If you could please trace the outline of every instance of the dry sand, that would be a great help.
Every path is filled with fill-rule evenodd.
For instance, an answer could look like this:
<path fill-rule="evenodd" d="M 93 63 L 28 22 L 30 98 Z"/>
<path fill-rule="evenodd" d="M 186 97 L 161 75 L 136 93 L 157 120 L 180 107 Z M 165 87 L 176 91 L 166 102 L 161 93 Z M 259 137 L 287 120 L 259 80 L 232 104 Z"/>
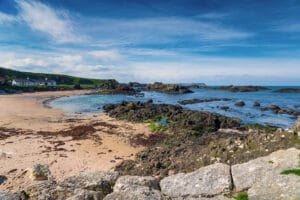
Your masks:
<path fill-rule="evenodd" d="M 48 108 L 43 105 L 44 101 L 62 96 L 88 93 L 88 91 L 64 91 L 62 92 L 44 92 L 13 95 L 4 95 L 0 96 L 0 176 L 4 176 L 8 179 L 0 185 L 0 191 L 14 191 L 19 190 L 34 182 L 29 177 L 32 166 L 36 164 L 48 164 L 53 175 L 56 179 L 60 180 L 68 176 L 77 175 L 82 172 L 87 172 L 101 170 L 111 170 L 113 167 L 124 159 L 133 159 L 135 154 L 143 149 L 143 146 L 131 144 L 131 139 L 140 134 L 149 135 L 150 131 L 146 124 L 136 124 L 113 119 L 104 114 L 90 115 L 84 115 L 68 116 L 60 110 Z"/>

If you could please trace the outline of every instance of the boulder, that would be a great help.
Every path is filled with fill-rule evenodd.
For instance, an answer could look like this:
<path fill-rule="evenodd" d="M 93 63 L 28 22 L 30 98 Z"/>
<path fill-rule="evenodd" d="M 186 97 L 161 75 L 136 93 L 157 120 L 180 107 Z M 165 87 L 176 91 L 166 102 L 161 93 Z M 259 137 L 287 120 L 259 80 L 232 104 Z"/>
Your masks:
<path fill-rule="evenodd" d="M 236 192 L 248 190 L 249 199 L 295 199 L 299 198 L 300 184 L 300 177 L 292 174 L 288 175 L 282 175 L 281 172 L 285 170 L 299 168 L 299 160 L 300 150 L 293 148 L 286 150 L 280 150 L 273 153 L 268 156 L 263 157 L 252 160 L 246 163 L 235 165 L 231 167 L 232 177 Z"/>
<path fill-rule="evenodd" d="M 7 177 L 5 176 L 0 175 L 0 185 L 6 181 L 7 179 Z"/>
<path fill-rule="evenodd" d="M 253 104 L 254 107 L 260 107 L 261 104 L 259 102 L 255 101 Z"/>
<path fill-rule="evenodd" d="M 160 184 L 161 190 L 163 194 L 172 198 L 189 197 L 211 197 L 226 193 L 229 193 L 232 187 L 230 170 L 230 166 L 220 163 L 215 164 L 211 165 L 201 168 L 198 170 L 187 174 L 181 173 L 167 177 L 161 180 Z"/>
<path fill-rule="evenodd" d="M 236 102 L 235 105 L 236 106 L 242 107 L 245 106 L 245 102 L 243 101 L 238 101 L 240 102 Z"/>
<path fill-rule="evenodd" d="M 22 192 L 11 193 L 7 192 L 0 192 L 0 200 L 28 200 L 28 198 L 26 194 Z"/>
<path fill-rule="evenodd" d="M 103 199 L 108 200 L 113 200 L 117 199 L 121 200 L 125 200 L 129 199 L 134 200 L 158 200 L 162 199 L 162 196 L 159 190 L 159 184 L 158 180 L 152 177 L 126 176 L 121 176 L 117 181 L 114 187 L 114 192 L 108 195 Z"/>
<path fill-rule="evenodd" d="M 57 199 L 67 199 L 67 198 L 75 200 L 75 199 L 86 200 L 92 199 L 97 200 L 102 200 L 105 196 L 113 191 L 113 187 L 118 177 L 119 176 L 117 172 L 94 172 L 92 173 L 82 174 L 78 176 L 69 177 L 61 182 L 57 182 L 53 180 L 42 181 L 42 182 L 30 186 L 25 189 L 25 192 L 30 194 L 30 197 L 34 199 L 46 199 L 50 198 Z"/>
<path fill-rule="evenodd" d="M 31 174 L 31 178 L 34 180 L 40 181 L 43 180 L 47 180 L 51 174 L 50 170 L 48 165 L 45 165 L 37 164 L 33 166 Z"/>

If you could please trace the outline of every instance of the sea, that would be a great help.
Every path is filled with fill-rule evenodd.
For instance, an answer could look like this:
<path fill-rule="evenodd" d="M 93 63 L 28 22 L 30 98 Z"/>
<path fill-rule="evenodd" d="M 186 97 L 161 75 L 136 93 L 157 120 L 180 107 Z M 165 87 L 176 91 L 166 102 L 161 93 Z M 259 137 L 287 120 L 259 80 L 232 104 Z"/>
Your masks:
<path fill-rule="evenodd" d="M 283 88 L 300 88 L 300 87 L 291 86 L 287 87 L 279 86 L 268 86 L 270 90 L 266 90 L 254 92 L 232 92 L 220 90 L 200 89 L 192 89 L 195 93 L 179 94 L 174 95 L 150 91 L 142 91 L 144 96 L 112 95 L 82 95 L 63 97 L 54 100 L 48 105 L 54 108 L 61 109 L 67 113 L 72 114 L 77 113 L 88 114 L 93 113 L 95 114 L 103 112 L 102 108 L 105 104 L 114 103 L 119 103 L 123 101 L 145 101 L 152 99 L 154 103 L 179 104 L 178 101 L 193 99 L 226 98 L 233 99 L 230 101 L 216 101 L 185 105 L 181 105 L 183 108 L 192 110 L 205 111 L 216 113 L 231 117 L 236 117 L 241 119 L 243 123 L 252 124 L 256 124 L 276 126 L 282 128 L 288 128 L 292 127 L 297 119 L 297 117 L 285 114 L 276 114 L 271 111 L 261 111 L 260 108 L 254 107 L 253 104 L 256 101 L 260 103 L 262 107 L 268 107 L 272 105 L 276 105 L 284 109 L 292 109 L 300 112 L 300 93 L 277 93 L 273 91 L 275 90 Z M 239 101 L 244 101 L 246 105 L 243 107 L 238 107 L 233 104 Z M 221 109 L 220 106 L 228 106 L 230 109 L 226 111 Z"/>

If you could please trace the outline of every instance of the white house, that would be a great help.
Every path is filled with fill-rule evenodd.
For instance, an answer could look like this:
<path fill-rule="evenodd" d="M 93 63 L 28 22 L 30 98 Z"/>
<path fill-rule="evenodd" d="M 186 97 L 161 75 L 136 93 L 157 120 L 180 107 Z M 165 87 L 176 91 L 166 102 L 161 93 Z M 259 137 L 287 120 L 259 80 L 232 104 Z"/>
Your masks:
<path fill-rule="evenodd" d="M 56 81 L 52 80 L 48 80 L 46 77 L 45 80 L 32 80 L 28 78 L 26 79 L 16 79 L 12 80 L 12 86 L 18 86 L 22 87 L 31 86 L 47 86 L 52 87 L 56 86 Z"/>

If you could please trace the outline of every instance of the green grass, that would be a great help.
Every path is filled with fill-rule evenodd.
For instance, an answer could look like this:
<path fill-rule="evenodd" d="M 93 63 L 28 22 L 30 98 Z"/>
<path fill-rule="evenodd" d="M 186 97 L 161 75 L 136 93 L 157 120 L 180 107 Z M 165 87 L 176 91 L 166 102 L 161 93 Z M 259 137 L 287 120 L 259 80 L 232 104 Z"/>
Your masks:
<path fill-rule="evenodd" d="M 245 192 L 241 192 L 243 193 L 239 193 L 237 196 L 233 196 L 234 199 L 239 200 L 248 200 L 248 194 Z"/>
<path fill-rule="evenodd" d="M 264 132 L 271 133 L 277 131 L 278 128 L 273 126 L 265 126 L 258 124 L 244 124 L 244 127 L 248 129 L 252 129 L 266 131 Z"/>
<path fill-rule="evenodd" d="M 293 174 L 299 176 L 300 176 L 300 169 L 287 169 L 289 170 L 285 170 L 280 173 L 280 174 L 285 175 Z"/>

